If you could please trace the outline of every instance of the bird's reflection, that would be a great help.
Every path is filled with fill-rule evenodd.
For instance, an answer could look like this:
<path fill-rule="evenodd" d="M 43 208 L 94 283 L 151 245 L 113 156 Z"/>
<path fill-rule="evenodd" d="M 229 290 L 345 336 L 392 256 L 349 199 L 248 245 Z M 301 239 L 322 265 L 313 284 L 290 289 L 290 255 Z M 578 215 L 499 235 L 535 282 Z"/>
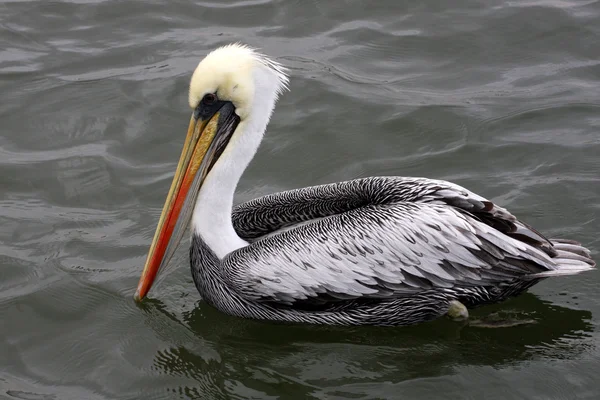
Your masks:
<path fill-rule="evenodd" d="M 302 325 L 284 325 L 240 319 L 222 314 L 203 303 L 179 317 L 169 314 L 161 303 L 154 300 L 147 304 L 151 313 L 158 311 L 176 323 L 175 329 L 185 328 L 193 338 L 189 344 L 174 346 L 156 353 L 153 366 L 163 373 L 190 379 L 194 383 L 172 389 L 188 398 L 220 398 L 234 395 L 243 398 L 278 396 L 300 398 L 330 391 L 340 394 L 338 387 L 365 382 L 400 382 L 417 378 L 451 374 L 463 366 L 487 366 L 500 367 L 540 358 L 578 358 L 591 344 L 591 312 L 565 308 L 543 301 L 529 293 L 504 303 L 479 310 L 472 314 L 476 317 L 500 310 L 514 310 L 522 318 L 535 320 L 533 324 L 499 328 L 479 328 L 443 320 L 406 328 L 354 327 L 326 327 Z"/>

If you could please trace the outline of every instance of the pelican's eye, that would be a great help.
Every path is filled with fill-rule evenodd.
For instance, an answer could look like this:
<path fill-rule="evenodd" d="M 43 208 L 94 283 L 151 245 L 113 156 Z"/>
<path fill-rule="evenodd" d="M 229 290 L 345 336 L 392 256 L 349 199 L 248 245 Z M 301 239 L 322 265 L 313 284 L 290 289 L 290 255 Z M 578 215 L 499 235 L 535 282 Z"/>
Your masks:
<path fill-rule="evenodd" d="M 204 104 L 210 106 L 210 105 L 214 105 L 218 100 L 218 98 L 216 94 L 212 93 L 208 93 L 203 97 L 202 101 Z"/>

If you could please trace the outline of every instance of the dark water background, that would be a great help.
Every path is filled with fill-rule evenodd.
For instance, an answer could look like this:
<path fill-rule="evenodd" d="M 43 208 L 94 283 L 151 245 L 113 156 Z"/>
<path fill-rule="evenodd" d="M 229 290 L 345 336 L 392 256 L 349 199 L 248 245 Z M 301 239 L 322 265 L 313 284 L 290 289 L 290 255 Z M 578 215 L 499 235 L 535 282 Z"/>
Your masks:
<path fill-rule="evenodd" d="M 239 40 L 260 48 L 292 69 L 291 91 L 280 101 L 262 148 L 240 184 L 236 202 L 290 188 L 371 175 L 410 175 L 452 180 L 494 200 L 550 236 L 570 237 L 586 243 L 600 260 L 600 2 L 570 0 L 456 1 L 195 1 L 0 1 L 0 398 L 7 399 L 347 399 L 600 399 L 600 272 L 545 281 L 517 299 L 476 312 L 479 317 L 500 310 L 537 321 L 532 325 L 498 329 L 473 328 L 445 321 L 404 329 L 283 326 L 235 319 L 216 312 L 201 302 L 189 275 L 186 244 L 177 253 L 174 264 L 143 307 L 135 306 L 132 297 L 183 142 L 190 112 L 187 105 L 187 82 L 199 59 L 216 46 Z"/>

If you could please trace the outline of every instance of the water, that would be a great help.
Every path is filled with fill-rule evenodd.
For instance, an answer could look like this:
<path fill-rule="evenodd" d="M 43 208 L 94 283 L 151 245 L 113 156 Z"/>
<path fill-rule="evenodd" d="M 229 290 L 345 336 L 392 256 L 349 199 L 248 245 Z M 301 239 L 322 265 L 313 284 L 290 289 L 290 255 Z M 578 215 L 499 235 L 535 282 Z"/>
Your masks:
<path fill-rule="evenodd" d="M 545 281 L 518 299 L 476 311 L 476 318 L 500 311 L 537 321 L 532 325 L 495 329 L 466 327 L 445 320 L 405 329 L 286 326 L 241 320 L 218 313 L 201 302 L 190 277 L 185 242 L 170 268 L 141 307 L 131 300 L 179 155 L 190 114 L 187 104 L 187 81 L 200 58 L 219 45 L 239 40 L 260 48 L 292 69 L 291 91 L 279 103 L 263 145 L 240 184 L 236 202 L 279 190 L 372 175 L 424 176 L 452 180 L 494 200 L 550 236 L 574 238 L 588 245 L 599 261 L 600 169 L 600 3 L 596 1 L 455 1 L 451 2 L 381 1 L 368 6 L 358 1 L 232 1 L 34 1 L 0 2 L 0 398 L 13 399 L 294 399 L 392 398 L 429 399 L 596 399 L 600 397 L 600 313 L 599 272 Z"/>

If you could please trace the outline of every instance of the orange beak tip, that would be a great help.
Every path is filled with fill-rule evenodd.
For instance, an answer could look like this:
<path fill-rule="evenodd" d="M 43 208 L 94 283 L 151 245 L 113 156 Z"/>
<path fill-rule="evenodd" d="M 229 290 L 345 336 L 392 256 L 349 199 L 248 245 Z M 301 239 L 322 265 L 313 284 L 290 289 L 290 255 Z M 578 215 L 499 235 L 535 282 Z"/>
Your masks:
<path fill-rule="evenodd" d="M 138 285 L 138 286 L 134 295 L 134 298 L 135 302 L 140 303 L 145 297 L 147 293 L 147 290 L 144 290 L 144 288 L 142 284 Z"/>

